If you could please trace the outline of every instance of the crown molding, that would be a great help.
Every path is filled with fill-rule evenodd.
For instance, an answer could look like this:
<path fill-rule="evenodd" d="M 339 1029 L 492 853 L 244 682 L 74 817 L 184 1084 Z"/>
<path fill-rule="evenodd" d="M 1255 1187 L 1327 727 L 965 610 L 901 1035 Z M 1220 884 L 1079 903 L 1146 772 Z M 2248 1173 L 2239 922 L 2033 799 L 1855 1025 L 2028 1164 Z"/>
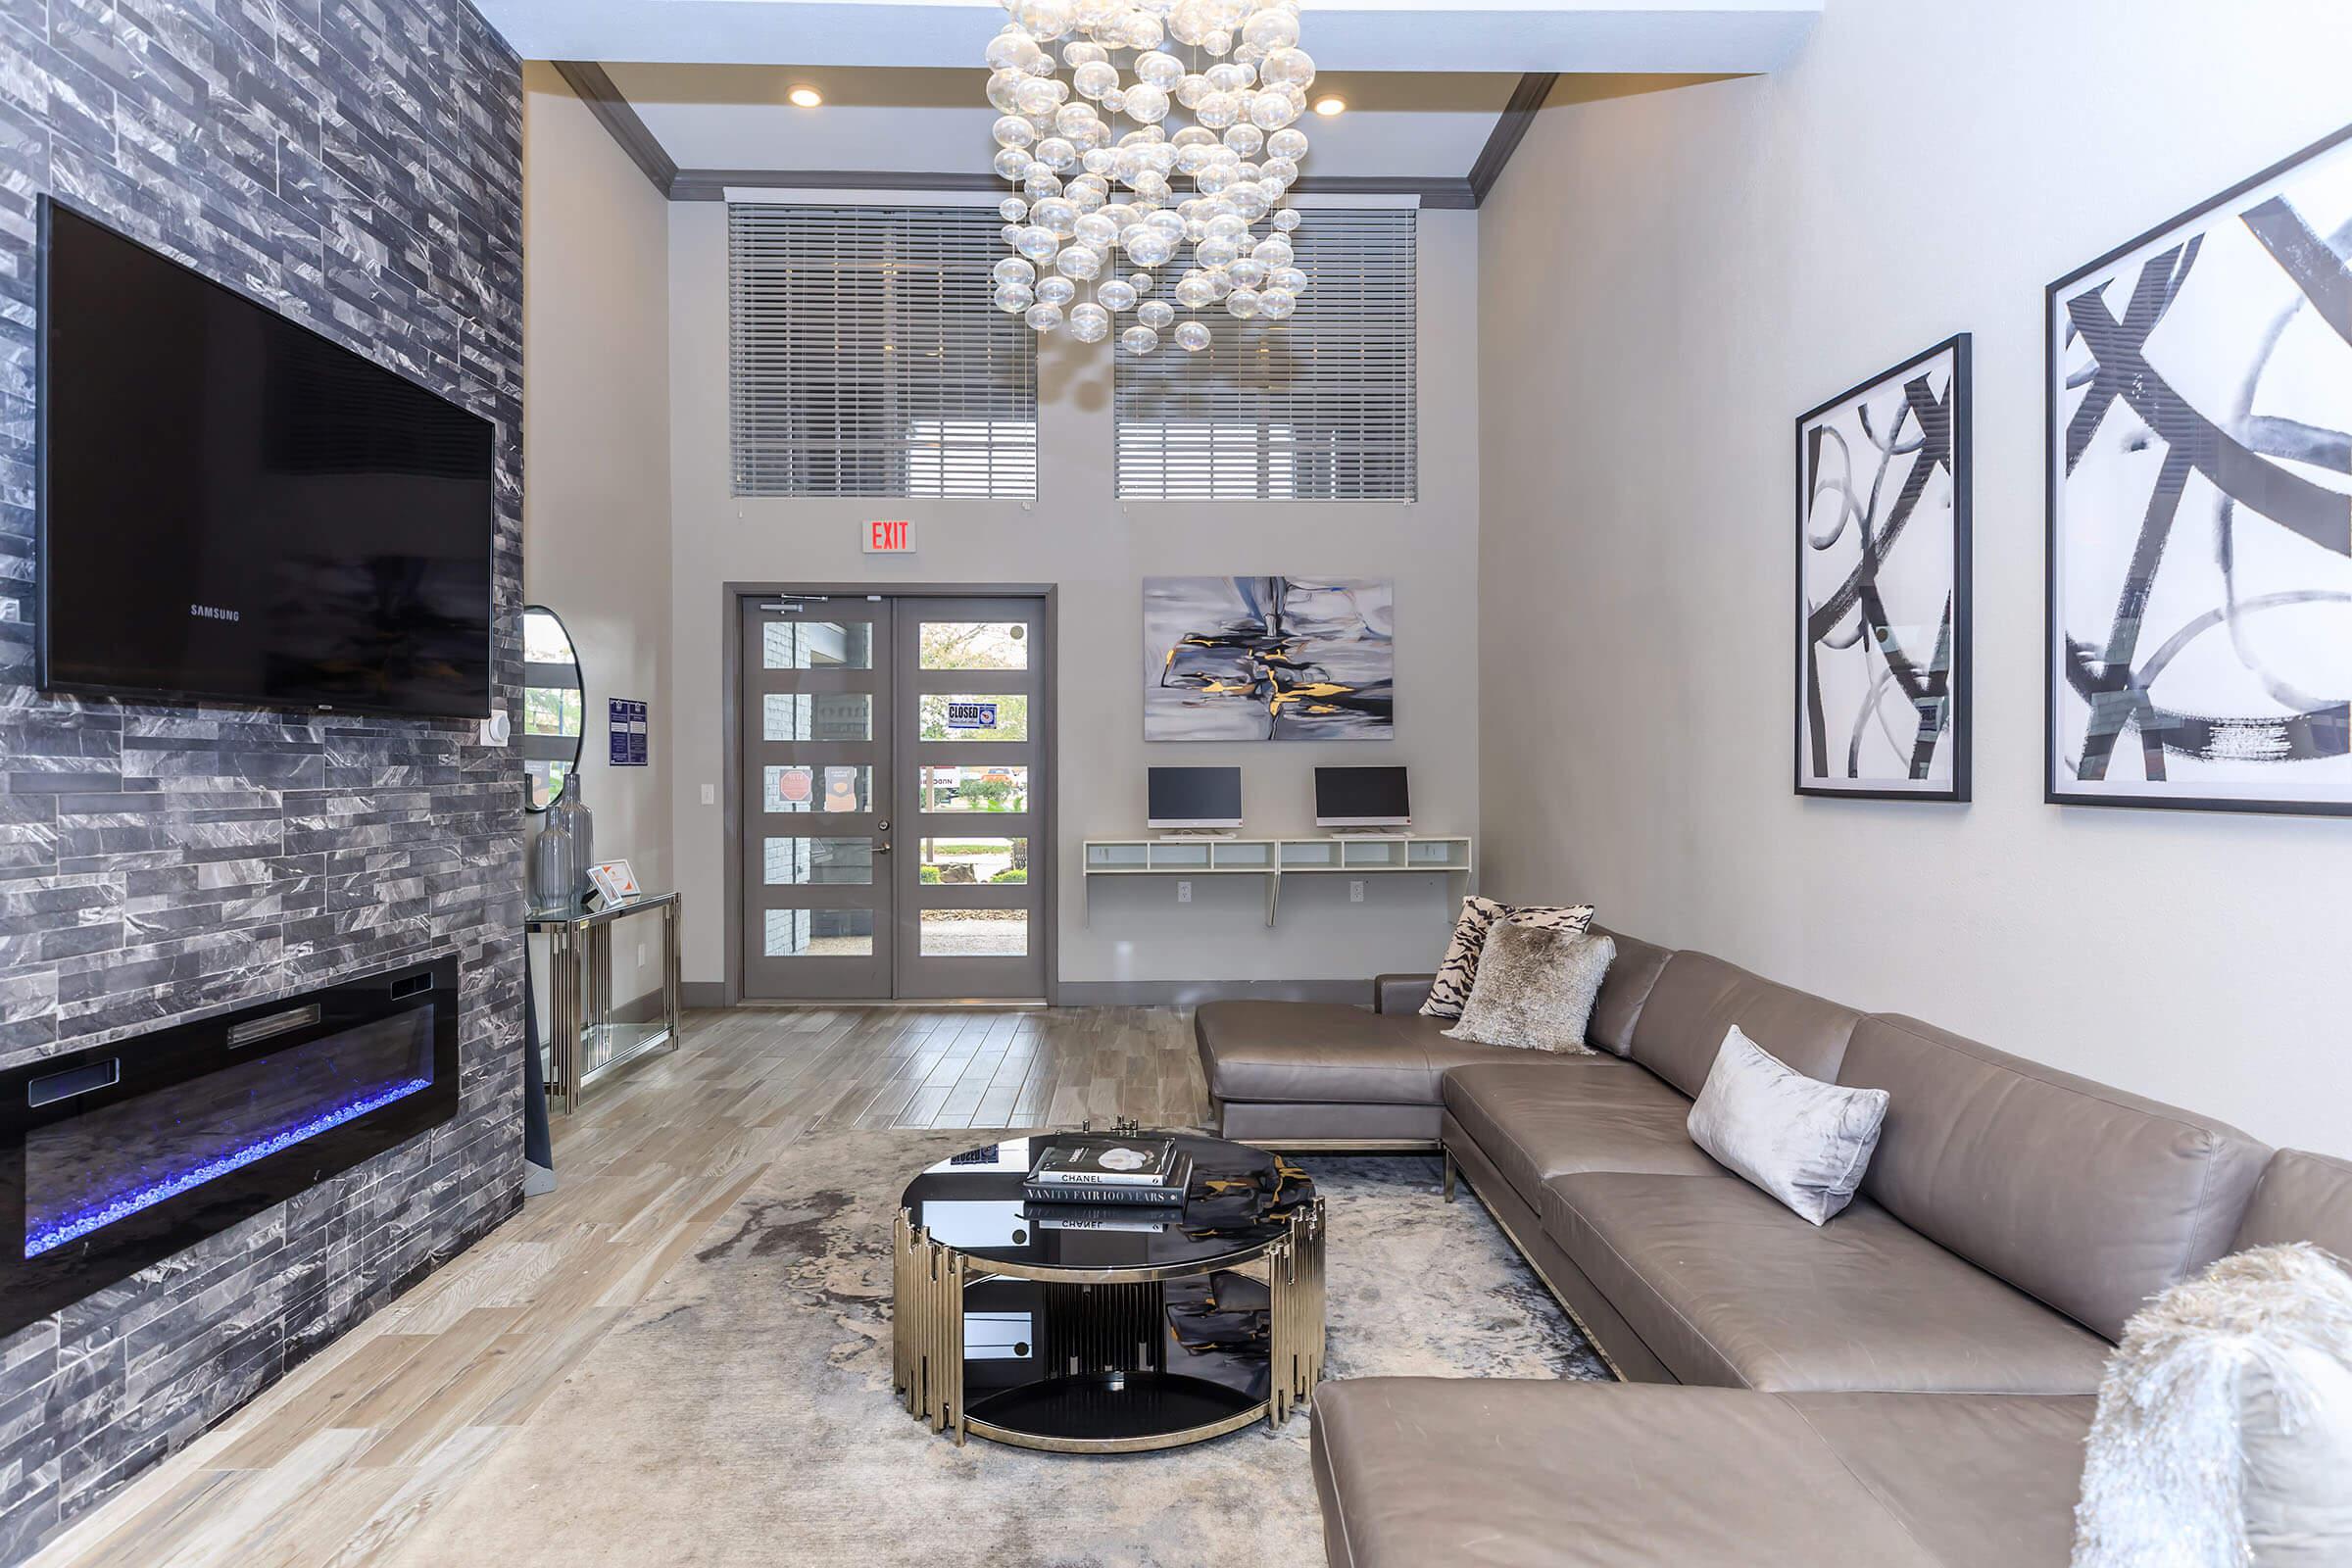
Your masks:
<path fill-rule="evenodd" d="M 560 60 L 551 62 L 616 143 L 664 196 L 668 196 L 679 172 L 676 166 L 599 63 Z"/>
<path fill-rule="evenodd" d="M 1524 73 L 1467 177 L 1473 208 L 1483 204 L 1558 80 L 1558 73 Z"/>

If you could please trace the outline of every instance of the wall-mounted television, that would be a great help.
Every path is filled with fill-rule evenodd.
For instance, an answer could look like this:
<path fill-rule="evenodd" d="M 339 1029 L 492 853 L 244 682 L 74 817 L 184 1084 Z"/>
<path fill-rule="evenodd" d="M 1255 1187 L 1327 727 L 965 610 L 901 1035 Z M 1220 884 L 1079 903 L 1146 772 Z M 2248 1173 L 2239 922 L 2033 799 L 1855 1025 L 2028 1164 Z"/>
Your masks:
<path fill-rule="evenodd" d="M 1407 769 L 1401 766 L 1329 766 L 1314 769 L 1315 819 L 1318 827 L 1399 827 L 1411 825 Z"/>
<path fill-rule="evenodd" d="M 37 681 L 44 690 L 422 716 L 484 716 L 490 712 L 494 553 L 494 428 L 491 422 L 47 196 L 41 200 L 38 362 Z"/>

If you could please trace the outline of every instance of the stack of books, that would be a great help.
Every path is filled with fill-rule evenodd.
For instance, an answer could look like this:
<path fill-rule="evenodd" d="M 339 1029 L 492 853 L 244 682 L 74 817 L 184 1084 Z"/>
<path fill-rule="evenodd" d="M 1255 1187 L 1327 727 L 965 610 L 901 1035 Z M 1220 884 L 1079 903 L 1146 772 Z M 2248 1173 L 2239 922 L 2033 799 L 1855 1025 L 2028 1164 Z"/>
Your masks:
<path fill-rule="evenodd" d="M 1024 1182 L 1024 1196 L 1033 1202 L 1149 1204 L 1181 1206 L 1193 1168 L 1190 1156 L 1179 1153 L 1171 1138 L 1159 1136 L 1063 1134 L 1047 1141 Z"/>

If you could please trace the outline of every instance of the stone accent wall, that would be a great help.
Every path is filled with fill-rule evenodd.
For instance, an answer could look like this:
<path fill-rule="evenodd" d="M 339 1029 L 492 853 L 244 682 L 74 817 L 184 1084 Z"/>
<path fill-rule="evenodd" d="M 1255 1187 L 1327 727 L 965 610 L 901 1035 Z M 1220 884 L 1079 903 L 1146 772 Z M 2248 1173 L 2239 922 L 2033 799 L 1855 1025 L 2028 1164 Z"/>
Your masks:
<path fill-rule="evenodd" d="M 24 622 L 0 622 L 0 1065 L 305 988 L 325 976 L 449 948 L 464 958 L 464 1107 L 459 1120 L 0 1343 L 0 1562 L 13 1562 L 140 1470 L 199 1433 L 514 1211 L 519 1202 L 521 777 L 512 752 L 479 747 L 471 722 L 353 719 L 218 706 L 175 708 L 48 697 L 26 688 L 33 666 L 35 196 L 49 190 L 499 422 L 498 689 L 513 711 L 519 667 L 521 446 L 520 93 L 518 61 L 465 0 L 0 0 L 0 597 L 16 597 Z"/>

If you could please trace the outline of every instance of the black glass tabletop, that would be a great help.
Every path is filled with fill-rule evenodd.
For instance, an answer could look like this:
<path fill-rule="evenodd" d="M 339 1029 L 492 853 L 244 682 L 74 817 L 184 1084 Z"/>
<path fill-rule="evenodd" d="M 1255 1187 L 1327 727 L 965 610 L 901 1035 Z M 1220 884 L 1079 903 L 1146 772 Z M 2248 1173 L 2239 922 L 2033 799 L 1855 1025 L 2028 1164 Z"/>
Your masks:
<path fill-rule="evenodd" d="M 1049 1135 L 1009 1139 L 975 1149 L 925 1169 L 906 1186 L 902 1200 L 914 1226 L 984 1265 L 989 1262 L 1041 1268 L 1149 1270 L 1200 1266 L 1255 1254 L 1284 1233 L 1291 1213 L 1313 1200 L 1312 1182 L 1302 1172 L 1267 1152 L 1210 1137 L 1173 1133 L 1179 1154 L 1191 1156 L 1191 1174 L 1182 1207 L 1101 1202 L 1042 1203 L 1024 1199 L 1023 1182 Z"/>

